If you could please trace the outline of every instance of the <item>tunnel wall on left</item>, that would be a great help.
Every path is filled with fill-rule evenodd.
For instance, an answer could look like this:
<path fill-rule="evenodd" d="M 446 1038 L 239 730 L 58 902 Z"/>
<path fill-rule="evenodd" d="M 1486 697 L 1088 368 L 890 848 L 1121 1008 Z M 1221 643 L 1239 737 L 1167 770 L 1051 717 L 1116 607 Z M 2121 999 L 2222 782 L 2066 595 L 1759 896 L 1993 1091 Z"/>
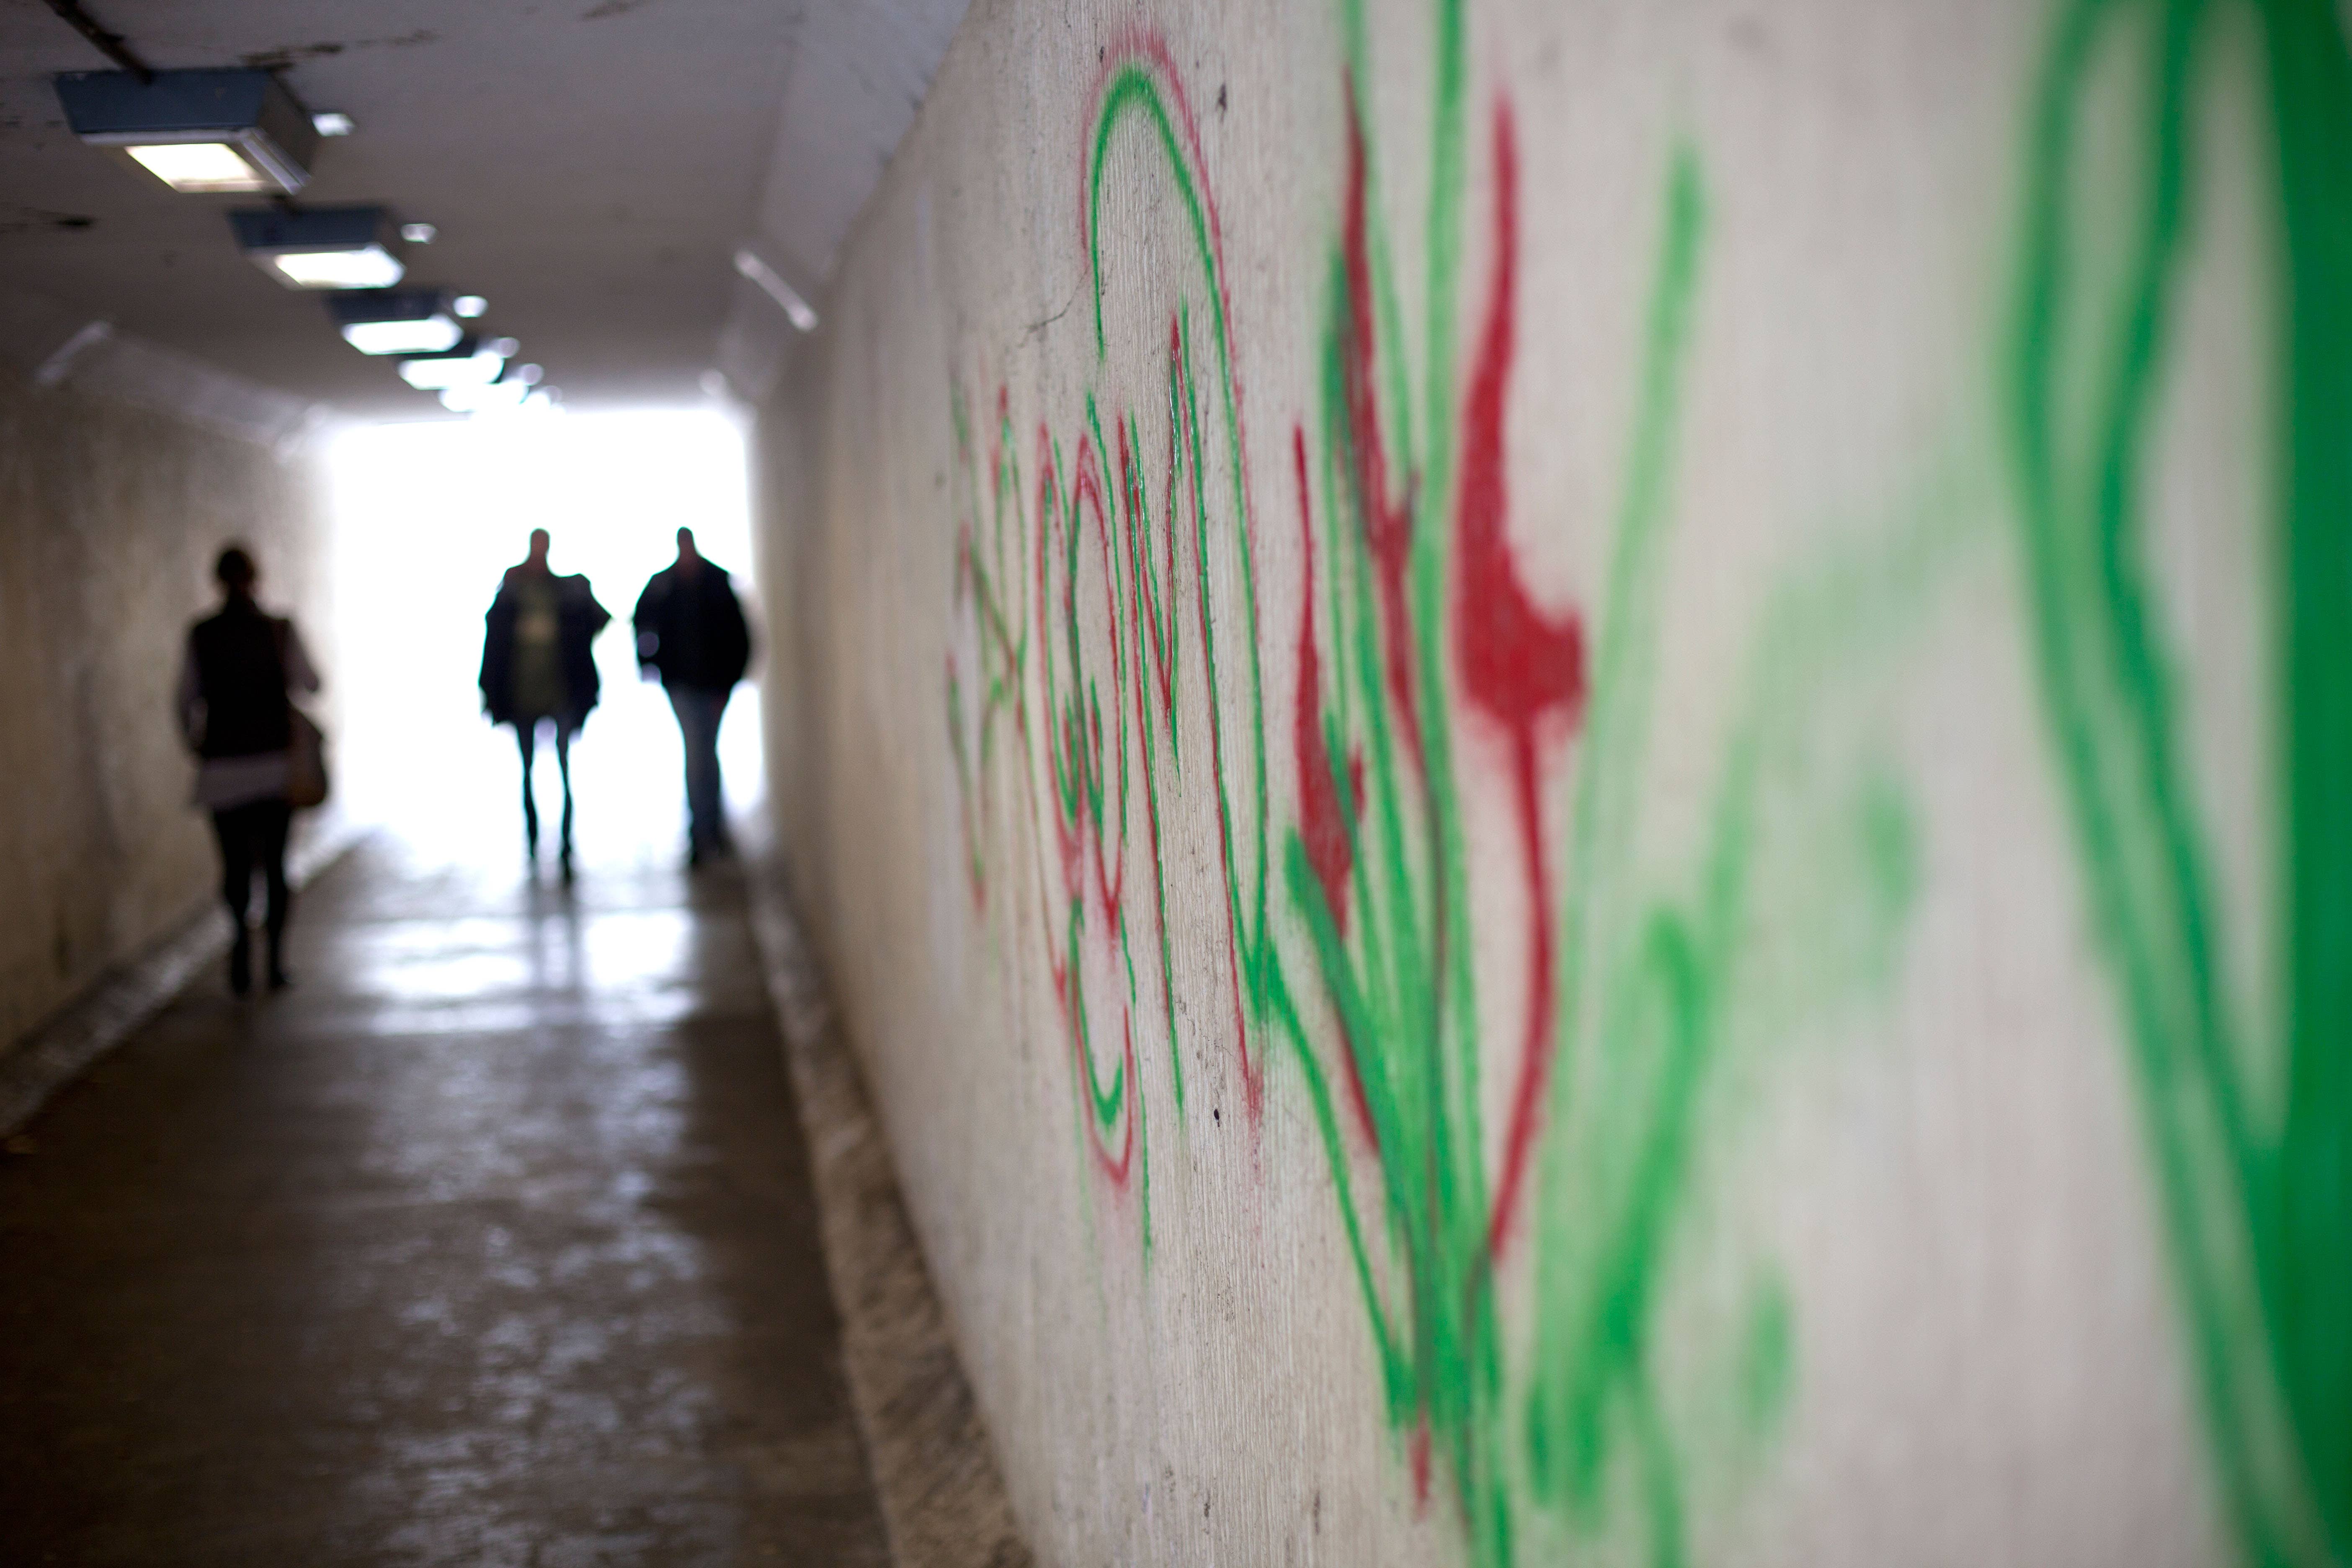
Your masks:
<path fill-rule="evenodd" d="M 326 642 L 326 535 L 314 461 L 148 408 L 0 376 L 0 1057 L 120 963 L 203 910 L 217 877 L 205 816 L 187 803 L 194 772 L 178 737 L 172 701 L 186 627 L 215 601 L 209 569 L 224 542 L 244 540 L 262 564 L 264 605 L 297 619 L 315 654 Z"/>

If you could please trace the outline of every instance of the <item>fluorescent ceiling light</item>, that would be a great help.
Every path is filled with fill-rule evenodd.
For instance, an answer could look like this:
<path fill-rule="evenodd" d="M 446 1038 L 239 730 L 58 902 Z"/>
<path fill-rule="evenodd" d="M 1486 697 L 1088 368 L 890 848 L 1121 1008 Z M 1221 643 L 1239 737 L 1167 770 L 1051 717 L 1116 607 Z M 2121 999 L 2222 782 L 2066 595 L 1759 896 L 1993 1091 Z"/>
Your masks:
<path fill-rule="evenodd" d="M 505 357 L 484 349 L 467 352 L 462 350 L 449 353 L 407 359 L 399 363 L 399 374 L 408 384 L 420 390 L 437 391 L 458 387 L 485 386 L 499 380 L 506 363 Z"/>
<path fill-rule="evenodd" d="M 312 126 L 320 137 L 336 138 L 351 135 L 356 128 L 354 121 L 347 114 L 332 111 L 314 113 L 311 118 Z"/>
<path fill-rule="evenodd" d="M 439 354 L 457 347 L 465 333 L 449 311 L 446 295 L 438 289 L 384 289 L 341 291 L 325 297 L 328 310 L 348 342 L 370 354 Z"/>
<path fill-rule="evenodd" d="M 376 244 L 357 249 L 278 253 L 269 258 L 269 264 L 288 281 L 297 288 L 344 289 L 388 288 L 400 281 L 404 272 L 403 263 Z"/>
<path fill-rule="evenodd" d="M 234 145 L 220 142 L 129 145 L 123 149 L 131 158 L 176 191 L 187 193 L 210 192 L 249 193 L 276 189 L 275 182 L 247 160 Z"/>
<path fill-rule="evenodd" d="M 402 225 L 400 231 L 401 237 L 407 242 L 421 245 L 431 244 L 437 236 L 436 226 L 428 223 L 415 222 Z"/>
<path fill-rule="evenodd" d="M 239 209 L 227 216 L 241 249 L 277 280 L 290 288 L 311 289 L 387 289 L 400 280 L 404 272 L 386 212 L 377 205 L 298 210 Z"/>
<path fill-rule="evenodd" d="M 70 127 L 84 142 L 114 149 L 176 190 L 190 192 L 278 191 L 291 195 L 305 185 L 320 132 L 278 79 L 263 69 L 159 71 L 144 82 L 128 71 L 69 73 L 57 77 L 53 84 Z"/>
<path fill-rule="evenodd" d="M 530 389 L 519 381 L 500 381 L 489 384 L 454 386 L 441 392 L 441 402 L 449 411 L 468 414 L 505 411 L 521 407 Z"/>
<path fill-rule="evenodd" d="M 439 354 L 454 347 L 463 335 L 460 326 L 447 315 L 437 315 L 408 320 L 355 322 L 345 324 L 341 331 L 346 341 L 362 353 L 375 355 Z"/>
<path fill-rule="evenodd" d="M 453 309 L 459 317 L 469 319 L 478 318 L 487 311 L 487 300 L 479 295 L 460 295 L 453 301 Z"/>

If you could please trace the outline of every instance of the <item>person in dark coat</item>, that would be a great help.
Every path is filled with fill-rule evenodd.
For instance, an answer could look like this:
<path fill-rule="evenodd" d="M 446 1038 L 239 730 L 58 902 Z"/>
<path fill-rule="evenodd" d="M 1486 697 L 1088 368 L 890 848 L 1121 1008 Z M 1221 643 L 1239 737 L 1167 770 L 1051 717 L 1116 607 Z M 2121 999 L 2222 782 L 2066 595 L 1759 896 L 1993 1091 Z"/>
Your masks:
<path fill-rule="evenodd" d="M 232 992 L 244 996 L 251 984 L 250 900 L 256 871 L 265 879 L 268 984 L 275 992 L 290 984 L 283 961 L 283 939 L 291 907 L 284 864 L 292 807 L 289 795 L 293 724 L 289 687 L 315 693 L 321 684 L 292 621 L 266 615 L 254 598 L 258 572 L 247 550 L 232 544 L 218 555 L 214 574 L 225 595 L 220 612 L 192 626 L 178 681 L 177 707 L 184 737 L 200 760 L 193 803 L 209 809 L 223 865 L 223 898 L 235 926 L 227 973 Z"/>
<path fill-rule="evenodd" d="M 633 615 L 641 673 L 659 675 L 682 731 L 689 820 L 689 866 L 732 850 L 725 816 L 717 739 L 726 703 L 748 668 L 751 648 L 748 626 L 727 573 L 699 555 L 691 529 L 678 529 L 677 562 L 650 578 Z"/>
<path fill-rule="evenodd" d="M 540 726 L 551 725 L 563 795 L 559 858 L 563 877 L 572 876 L 573 806 L 568 756 L 570 742 L 599 700 L 599 680 L 592 652 L 593 639 L 611 619 L 583 575 L 557 575 L 547 563 L 551 540 L 547 530 L 533 530 L 526 561 L 508 570 L 488 615 L 479 682 L 485 710 L 494 723 L 512 725 L 520 754 L 527 854 L 535 861 L 540 824 L 531 782 Z"/>

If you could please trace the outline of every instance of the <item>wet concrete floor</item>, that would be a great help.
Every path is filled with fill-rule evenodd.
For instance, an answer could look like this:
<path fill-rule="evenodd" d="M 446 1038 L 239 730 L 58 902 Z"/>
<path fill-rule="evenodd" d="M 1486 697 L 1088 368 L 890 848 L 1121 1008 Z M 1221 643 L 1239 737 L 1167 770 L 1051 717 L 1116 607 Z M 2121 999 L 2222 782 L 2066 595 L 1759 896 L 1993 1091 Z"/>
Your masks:
<path fill-rule="evenodd" d="M 0 1157 L 0 1564 L 882 1564 L 888 1557 L 845 1391 L 803 1142 L 732 869 L 692 877 L 656 862 L 584 874 L 577 889 L 427 863 L 394 840 L 371 841 L 327 872 L 298 907 L 292 994 L 239 1004 L 210 975 L 47 1109 Z"/>

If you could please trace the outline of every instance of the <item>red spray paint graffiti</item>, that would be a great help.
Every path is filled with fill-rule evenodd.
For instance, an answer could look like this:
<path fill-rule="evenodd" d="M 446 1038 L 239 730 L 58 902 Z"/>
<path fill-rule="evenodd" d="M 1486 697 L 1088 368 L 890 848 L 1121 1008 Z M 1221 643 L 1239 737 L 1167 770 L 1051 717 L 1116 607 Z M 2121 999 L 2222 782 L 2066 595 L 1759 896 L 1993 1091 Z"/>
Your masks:
<path fill-rule="evenodd" d="M 1586 686 L 1581 624 L 1573 613 L 1549 616 L 1534 605 L 1514 560 L 1507 533 L 1506 401 L 1515 336 L 1517 161 L 1513 121 L 1507 102 L 1496 109 L 1493 153 L 1496 185 L 1494 276 L 1465 414 L 1465 457 L 1455 540 L 1457 564 L 1454 624 L 1458 663 L 1468 700 L 1509 737 L 1514 807 L 1518 820 L 1528 910 L 1527 1020 L 1487 1245 L 1501 1256 L 1532 1143 L 1550 1055 L 1556 1012 L 1550 885 L 1541 811 L 1539 745 L 1547 731 L 1563 736 L 1580 715 Z"/>
<path fill-rule="evenodd" d="M 1494 270 L 1464 398 L 1401 408 L 1371 216 L 1371 155 L 1351 79 L 1318 461 L 1303 418 L 1290 430 L 1301 570 L 1288 725 L 1269 723 L 1261 664 L 1282 650 L 1260 627 L 1257 545 L 1221 239 L 1192 111 L 1165 48 L 1147 38 L 1107 62 L 1083 172 L 1082 236 L 1095 284 L 1097 361 L 1142 341 L 1165 356 L 1165 443 L 1144 440 L 1140 411 L 1083 405 L 1066 468 L 1049 426 L 1041 424 L 1024 492 L 1004 393 L 984 468 L 956 403 L 968 486 L 956 593 L 984 671 L 967 692 L 951 666 L 949 700 L 959 757 L 990 753 L 966 738 L 1008 715 L 1045 950 L 1094 1164 L 1117 1191 L 1140 1190 L 1148 1257 L 1150 1146 L 1136 1026 L 1159 1014 L 1182 1114 L 1179 994 L 1228 992 L 1234 1068 L 1257 1130 L 1268 1065 L 1260 1041 L 1285 1040 L 1321 1128 L 1399 1428 L 1408 1435 L 1418 1490 L 1442 1457 L 1474 1515 L 1493 1519 L 1486 1419 L 1471 1419 L 1497 1344 L 1490 1282 L 1538 1132 L 1558 999 L 1543 800 L 1548 761 L 1580 721 L 1585 681 L 1580 618 L 1539 606 L 1509 541 L 1506 414 L 1516 332 L 1517 147 L 1507 105 L 1494 114 Z M 1507 1126 L 1496 1152 L 1480 1128 L 1475 1092 L 1484 1039 L 1467 961 L 1480 909 L 1468 878 L 1454 731 L 1467 723 L 1500 752 L 1523 865 L 1525 959 Z M 1145 277 L 1151 331 L 1115 338 L 1104 315 L 1111 264 L 1099 222 L 1104 167 L 1126 136 L 1173 187 L 1193 245 L 1191 271 Z M 1170 933 L 1171 825 L 1182 821 L 1189 865 L 1207 847 L 1223 907 L 1209 973 L 1184 973 Z M 1269 752 L 1287 735 L 1297 791 L 1277 816 L 1267 789 Z M 1462 444 L 1458 475 L 1416 450 L 1412 433 L 1443 424 Z M 1095 999 L 1108 1004 L 1109 1076 L 1090 1047 Z M 1147 861 L 1128 859 L 1130 798 L 1140 803 Z M 1330 1033 L 1320 1040 L 1301 1005 L 1313 994 L 1330 1009 Z M 1351 1154 L 1333 1130 L 1340 1103 L 1362 1139 Z M 1351 1195 L 1359 1160 L 1371 1167 L 1370 1209 Z M 1290 900 L 1278 920 L 1266 900 L 1277 874 Z M 975 797 L 963 816 L 982 837 L 988 813 Z M 976 761 L 966 790 L 986 795 L 991 777 Z"/>

